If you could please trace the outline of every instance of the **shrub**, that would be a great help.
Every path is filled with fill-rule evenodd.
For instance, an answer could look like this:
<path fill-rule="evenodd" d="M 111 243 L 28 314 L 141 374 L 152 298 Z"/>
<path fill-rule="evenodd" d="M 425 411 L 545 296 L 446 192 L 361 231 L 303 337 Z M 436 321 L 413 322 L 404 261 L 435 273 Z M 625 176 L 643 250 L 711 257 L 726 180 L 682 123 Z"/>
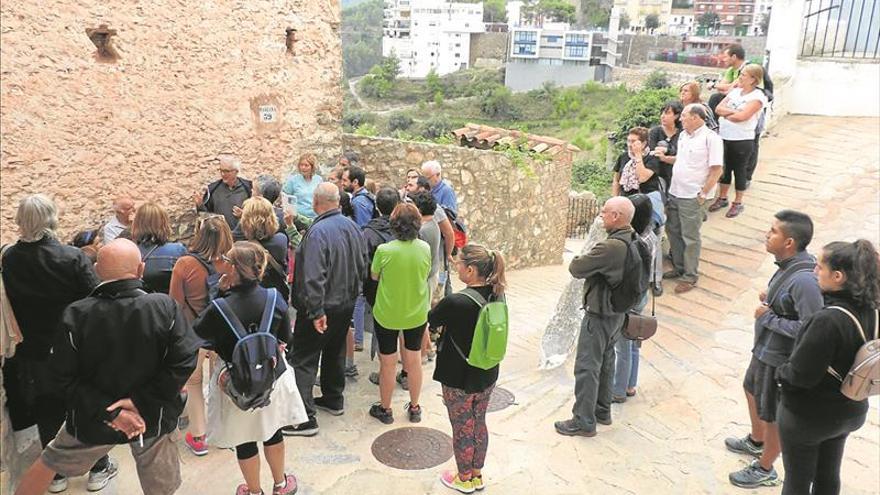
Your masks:
<path fill-rule="evenodd" d="M 413 119 L 408 116 L 408 115 L 400 113 L 396 113 L 389 117 L 388 126 L 389 131 L 407 130 L 411 127 L 413 123 Z"/>
<path fill-rule="evenodd" d="M 669 77 L 667 73 L 659 70 L 655 70 L 649 74 L 647 78 L 643 82 L 643 87 L 646 89 L 661 89 L 670 87 Z"/>
<path fill-rule="evenodd" d="M 512 109 L 512 93 L 507 87 L 497 84 L 494 88 L 486 92 L 480 102 L 480 108 L 481 112 L 490 117 L 499 117 L 510 116 Z"/>
<path fill-rule="evenodd" d="M 366 96 L 377 98 L 383 98 L 389 96 L 393 87 L 393 82 L 384 78 L 381 74 L 380 66 L 375 66 L 359 83 L 359 91 Z"/>
<path fill-rule="evenodd" d="M 444 117 L 438 116 L 430 119 L 423 124 L 421 135 L 428 139 L 436 139 L 447 134 L 453 130 L 453 124 Z"/>
<path fill-rule="evenodd" d="M 616 147 L 621 153 L 625 147 L 625 137 L 630 128 L 641 126 L 649 128 L 659 122 L 660 111 L 666 101 L 677 97 L 677 91 L 673 88 L 642 90 L 632 95 L 626 102 L 615 124 L 614 138 L 616 139 Z"/>
<path fill-rule="evenodd" d="M 571 185 L 573 189 L 580 191 L 588 190 L 594 193 L 601 204 L 610 197 L 610 193 L 612 180 L 612 172 L 607 169 L 603 163 L 594 160 L 584 159 L 575 162 L 572 167 L 572 174 Z"/>
<path fill-rule="evenodd" d="M 343 115 L 343 126 L 345 130 L 350 132 L 358 128 L 365 123 L 371 123 L 375 122 L 375 114 L 367 112 L 353 111 Z"/>
<path fill-rule="evenodd" d="M 364 123 L 355 129 L 354 134 L 361 136 L 373 137 L 379 135 L 378 128 L 372 123 Z"/>

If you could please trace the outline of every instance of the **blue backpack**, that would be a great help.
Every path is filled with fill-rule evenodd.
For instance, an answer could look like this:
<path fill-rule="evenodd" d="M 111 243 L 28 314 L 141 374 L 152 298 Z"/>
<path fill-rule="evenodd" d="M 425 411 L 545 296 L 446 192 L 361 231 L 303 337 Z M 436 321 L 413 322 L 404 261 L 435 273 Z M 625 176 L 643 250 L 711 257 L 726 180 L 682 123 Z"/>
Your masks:
<path fill-rule="evenodd" d="M 270 287 L 267 291 L 266 302 L 258 329 L 252 322 L 247 330 L 223 298 L 213 300 L 212 303 L 238 340 L 234 347 L 231 361 L 227 365 L 230 375 L 224 390 L 238 407 L 245 411 L 261 408 L 269 405 L 272 391 L 276 380 L 287 368 L 280 350 L 277 338 L 270 332 L 278 291 Z"/>

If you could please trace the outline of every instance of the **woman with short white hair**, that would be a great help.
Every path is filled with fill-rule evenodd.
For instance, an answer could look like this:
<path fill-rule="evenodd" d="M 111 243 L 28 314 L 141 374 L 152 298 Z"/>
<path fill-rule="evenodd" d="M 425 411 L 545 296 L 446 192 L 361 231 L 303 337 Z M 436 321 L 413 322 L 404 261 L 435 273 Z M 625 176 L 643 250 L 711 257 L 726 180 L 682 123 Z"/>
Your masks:
<path fill-rule="evenodd" d="M 49 373 L 49 357 L 54 335 L 62 313 L 67 305 L 87 296 L 98 283 L 91 261 L 80 249 L 62 244 L 57 238 L 57 209 L 53 200 L 41 193 L 22 198 L 15 219 L 19 232 L 19 241 L 2 249 L 2 276 L 5 289 L 23 338 L 13 357 L 6 359 L 3 365 L 3 381 L 13 431 L 20 431 L 36 425 L 43 448 L 53 439 L 64 421 L 65 411 L 65 398 L 62 392 L 54 388 Z M 90 471 L 87 489 L 92 492 L 102 489 L 117 472 L 117 463 L 104 456 Z M 67 478 L 55 477 L 49 491 L 56 493 L 67 489 Z"/>

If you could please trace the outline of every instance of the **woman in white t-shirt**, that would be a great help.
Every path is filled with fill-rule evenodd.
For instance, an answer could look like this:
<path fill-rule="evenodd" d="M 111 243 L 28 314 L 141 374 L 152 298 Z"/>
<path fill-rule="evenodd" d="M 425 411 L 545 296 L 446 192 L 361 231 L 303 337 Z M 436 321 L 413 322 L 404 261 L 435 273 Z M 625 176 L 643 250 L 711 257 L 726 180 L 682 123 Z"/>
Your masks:
<path fill-rule="evenodd" d="M 753 153 L 755 153 L 755 133 L 759 118 L 767 104 L 767 99 L 763 91 L 758 86 L 763 79 L 763 67 L 756 64 L 748 64 L 742 70 L 735 86 L 716 108 L 715 112 L 719 119 L 719 133 L 724 142 L 724 173 L 720 181 L 720 195 L 709 208 L 710 213 L 728 206 L 728 193 L 731 183 L 735 178 L 735 198 L 725 216 L 731 218 L 738 216 L 745 209 L 742 202 L 747 183 L 747 168 Z"/>

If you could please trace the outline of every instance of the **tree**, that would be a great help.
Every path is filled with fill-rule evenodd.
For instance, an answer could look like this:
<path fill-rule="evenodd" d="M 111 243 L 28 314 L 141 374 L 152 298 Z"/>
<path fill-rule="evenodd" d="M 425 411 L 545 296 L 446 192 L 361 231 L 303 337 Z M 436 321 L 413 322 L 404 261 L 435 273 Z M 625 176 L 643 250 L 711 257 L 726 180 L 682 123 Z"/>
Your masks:
<path fill-rule="evenodd" d="M 573 23 L 575 20 L 575 15 L 576 11 L 575 6 L 565 0 L 539 0 L 538 5 L 538 12 L 543 17 L 548 17 L 558 22 Z"/>
<path fill-rule="evenodd" d="M 624 30 L 628 29 L 630 26 L 630 20 L 628 15 L 626 12 L 622 12 L 619 19 L 619 30 L 623 31 Z"/>
<path fill-rule="evenodd" d="M 381 66 L 382 72 L 385 78 L 390 82 L 394 82 L 400 73 L 400 62 L 393 50 L 389 57 L 382 58 Z"/>
<path fill-rule="evenodd" d="M 506 0 L 485 0 L 483 3 L 484 14 L 483 12 L 483 22 L 500 23 L 507 23 Z"/>
<path fill-rule="evenodd" d="M 344 7 L 342 11 L 342 19 L 341 32 L 343 56 L 343 70 L 346 78 L 354 77 L 366 74 L 373 66 L 381 61 L 382 56 L 381 45 L 382 41 L 383 0 L 368 0 L 351 7 Z"/>
<path fill-rule="evenodd" d="M 719 15 L 713 11 L 708 11 L 701 15 L 697 17 L 697 22 L 700 27 L 709 28 L 714 28 L 720 19 Z"/>
<path fill-rule="evenodd" d="M 444 92 L 444 88 L 440 78 L 434 68 L 432 68 L 427 75 L 425 81 L 427 89 L 427 93 L 432 97 L 438 93 L 443 94 Z"/>
<path fill-rule="evenodd" d="M 660 27 L 660 23 L 658 14 L 653 13 L 649 14 L 645 17 L 645 27 L 647 31 L 652 32 L 656 29 Z"/>
<path fill-rule="evenodd" d="M 512 94 L 509 88 L 499 85 L 494 88 L 486 92 L 480 102 L 480 108 L 481 112 L 490 117 L 501 117 L 509 115 L 512 109 Z"/>

